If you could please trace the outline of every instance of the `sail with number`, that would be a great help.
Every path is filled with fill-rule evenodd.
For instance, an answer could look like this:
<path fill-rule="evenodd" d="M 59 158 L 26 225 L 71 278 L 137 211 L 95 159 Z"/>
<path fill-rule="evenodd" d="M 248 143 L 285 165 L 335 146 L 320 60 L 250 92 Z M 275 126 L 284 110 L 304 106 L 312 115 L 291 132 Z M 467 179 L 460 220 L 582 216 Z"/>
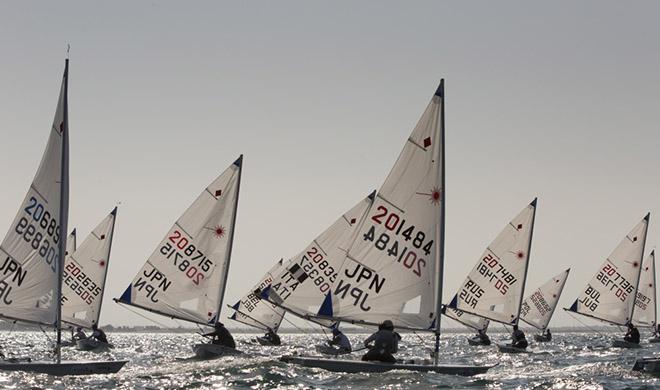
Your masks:
<path fill-rule="evenodd" d="M 650 214 L 647 214 L 623 239 L 615 249 L 606 259 L 591 280 L 568 310 L 580 314 L 618 325 L 625 325 L 631 320 L 634 310 L 636 293 L 641 271 L 641 267 L 646 239 Z"/>
<path fill-rule="evenodd" d="M 262 290 L 271 285 L 274 279 L 274 275 L 278 274 L 283 268 L 283 260 L 281 259 L 273 266 L 254 288 L 231 307 L 235 311 L 229 318 L 238 322 L 266 331 L 270 329 L 277 332 L 285 314 L 285 310 L 280 307 L 260 298 L 254 291 Z"/>
<path fill-rule="evenodd" d="M 507 225 L 487 248 L 461 286 L 458 293 L 452 299 L 448 307 L 506 324 L 517 324 L 518 322 L 528 267 L 536 210 L 537 199 L 535 199 L 527 206 Z"/>
<path fill-rule="evenodd" d="M 319 313 L 321 317 L 355 324 L 376 325 L 391 319 L 398 328 L 438 331 L 437 326 L 441 290 L 440 269 L 442 262 L 440 253 L 444 202 L 444 169 L 443 142 L 444 89 L 442 81 L 406 142 L 401 153 L 389 174 L 377 193 L 376 197 L 345 256 Z"/>
<path fill-rule="evenodd" d="M 657 319 L 655 273 L 655 255 L 653 250 L 646 259 L 643 264 L 635 301 L 635 308 L 633 316 L 633 323 L 639 326 L 648 327 L 654 327 L 657 323 Z"/>
<path fill-rule="evenodd" d="M 336 321 L 330 320 L 323 320 L 316 317 L 325 308 L 327 297 L 333 283 L 336 279 L 347 250 L 354 238 L 358 228 L 365 218 L 367 212 L 373 203 L 374 193 L 372 193 L 350 209 L 318 236 L 301 252 L 284 263 L 282 267 L 274 275 L 272 283 L 264 289 L 261 295 L 273 303 L 296 315 L 313 321 L 325 326 L 330 326 Z"/>
<path fill-rule="evenodd" d="M 166 316 L 205 325 L 213 325 L 218 321 L 225 290 L 231 254 L 239 192 L 242 161 L 242 155 L 206 188 L 168 231 L 129 286 L 117 301 L 121 303 L 134 306 Z"/>
<path fill-rule="evenodd" d="M 527 297 L 523 302 L 520 315 L 520 319 L 526 323 L 542 331 L 547 328 L 558 303 L 570 270 L 570 268 L 551 279 L 544 284 Z"/>
<path fill-rule="evenodd" d="M 98 324 L 105 285 L 114 231 L 117 207 L 96 226 L 96 227 L 75 251 L 69 253 L 65 260 L 62 278 L 62 321 L 77 326 L 91 328 L 93 324 Z"/>
<path fill-rule="evenodd" d="M 47 145 L 40 164 L 23 202 L 0 247 L 0 316 L 7 318 L 51 326 L 57 326 L 58 308 L 58 276 L 60 260 L 65 253 L 68 209 L 68 133 L 66 92 L 68 72 L 68 60 L 67 60 L 56 111 Z"/>

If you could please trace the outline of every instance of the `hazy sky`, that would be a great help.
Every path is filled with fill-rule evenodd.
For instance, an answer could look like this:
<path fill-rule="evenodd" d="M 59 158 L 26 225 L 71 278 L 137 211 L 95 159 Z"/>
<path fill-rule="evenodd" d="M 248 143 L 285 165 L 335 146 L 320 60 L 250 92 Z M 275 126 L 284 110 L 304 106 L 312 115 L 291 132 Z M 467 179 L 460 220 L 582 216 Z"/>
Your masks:
<path fill-rule="evenodd" d="M 327 2 L 291 1 L 245 2 L 23 1 L 0 3 L 0 129 L 3 141 L 0 157 L 4 187 L 0 194 L 0 236 L 8 229 L 41 159 L 54 113 L 67 47 L 70 43 L 71 227 L 77 227 L 81 239 L 120 201 L 119 211 L 101 323 L 133 325 L 150 323 L 110 300 L 120 295 L 169 228 L 206 185 L 242 153 L 245 157 L 236 234 L 226 303 L 234 303 L 277 259 L 294 255 L 342 213 L 382 183 L 441 78 L 446 78 L 447 216 L 445 297 L 452 296 L 485 247 L 511 218 L 537 195 L 539 199 L 527 287 L 531 290 L 567 267 L 573 267 L 560 304 L 568 306 L 623 236 L 650 210 L 651 216 L 647 254 L 659 238 L 660 198 L 658 113 L 660 109 L 660 5 L 656 2 L 583 1 L 549 2 Z M 580 324 L 558 309 L 553 325 Z"/>

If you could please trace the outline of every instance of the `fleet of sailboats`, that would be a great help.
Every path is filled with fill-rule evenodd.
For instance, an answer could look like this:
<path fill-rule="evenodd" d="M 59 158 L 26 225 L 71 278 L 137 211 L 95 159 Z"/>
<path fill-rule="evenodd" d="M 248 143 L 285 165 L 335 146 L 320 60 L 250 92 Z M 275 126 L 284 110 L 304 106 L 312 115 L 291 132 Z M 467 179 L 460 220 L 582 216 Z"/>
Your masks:
<path fill-rule="evenodd" d="M 387 363 L 297 355 L 280 357 L 283 362 L 344 372 L 382 372 L 395 369 L 463 375 L 486 373 L 493 365 L 445 364 L 440 362 L 441 313 L 474 330 L 485 333 L 491 322 L 517 326 L 520 320 L 540 331 L 535 341 L 550 341 L 548 328 L 571 269 L 564 270 L 524 298 L 537 206 L 536 198 L 521 210 L 488 246 L 449 303 L 443 306 L 446 189 L 445 170 L 444 79 L 431 99 L 382 186 L 349 209 L 294 257 L 278 261 L 235 305 L 227 305 L 233 312 L 230 319 L 267 332 L 277 332 L 286 313 L 331 329 L 347 323 L 371 328 L 391 319 L 398 329 L 435 334 L 434 360 L 420 359 Z M 58 375 L 74 375 L 118 372 L 127 361 L 65 361 L 61 360 L 62 330 L 65 326 L 91 328 L 99 323 L 117 212 L 115 207 L 78 247 L 75 229 L 66 237 L 69 210 L 68 73 L 69 62 L 67 58 L 55 116 L 44 155 L 19 211 L 0 246 L 4 258 L 0 278 L 0 318 L 54 328 L 57 335 L 53 361 L 9 360 L 0 363 L 0 370 L 37 372 Z M 168 231 L 116 302 L 167 317 L 209 327 L 219 325 L 229 272 L 237 215 L 243 160 L 242 155 L 205 188 Z M 654 251 L 643 261 L 649 218 L 648 213 L 614 249 L 568 311 L 616 325 L 632 324 L 657 330 L 657 322 Z M 217 357 L 238 352 L 220 345 L 200 343 L 192 347 L 198 357 Z M 616 339 L 615 347 L 638 347 Z M 499 345 L 501 351 L 510 351 L 510 346 Z"/>

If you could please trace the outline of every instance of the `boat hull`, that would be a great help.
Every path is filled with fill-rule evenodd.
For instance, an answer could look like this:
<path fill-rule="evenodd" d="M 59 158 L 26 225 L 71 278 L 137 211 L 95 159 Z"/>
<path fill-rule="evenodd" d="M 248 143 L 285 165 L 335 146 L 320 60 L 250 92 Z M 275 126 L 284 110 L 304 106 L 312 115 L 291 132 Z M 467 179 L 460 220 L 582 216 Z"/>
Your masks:
<path fill-rule="evenodd" d="M 296 364 L 308 367 L 319 368 L 334 372 L 358 373 L 367 372 L 385 372 L 393 370 L 402 370 L 422 372 L 433 372 L 452 375 L 471 376 L 485 373 L 494 366 L 449 365 L 418 364 L 412 363 L 387 363 L 367 361 L 331 359 L 291 356 L 282 356 L 279 360 L 287 363 Z"/>
<path fill-rule="evenodd" d="M 618 348 L 640 348 L 640 344 L 636 343 L 634 343 L 623 340 L 622 340 L 617 339 L 613 341 L 613 347 Z"/>
<path fill-rule="evenodd" d="M 14 363 L 8 362 L 0 362 L 0 370 L 5 371 L 17 371 L 39 373 L 47 374 L 56 376 L 75 375 L 109 374 L 118 372 L 128 361 L 123 360 L 121 361 L 63 361 L 60 363 L 56 363 L 48 361 L 18 362 Z"/>
<path fill-rule="evenodd" d="M 265 346 L 280 346 L 281 344 L 280 345 L 276 345 L 274 344 L 269 340 L 265 338 L 261 337 L 257 337 L 256 339 L 259 344 Z"/>
<path fill-rule="evenodd" d="M 242 353 L 235 349 L 226 347 L 221 345 L 213 344 L 204 344 L 196 344 L 193 346 L 193 350 L 197 358 L 202 359 L 212 359 L 217 358 L 228 355 L 234 355 Z"/>
<path fill-rule="evenodd" d="M 508 344 L 497 344 L 497 346 L 500 352 L 505 353 L 529 353 L 526 349 L 518 348 Z"/>
<path fill-rule="evenodd" d="M 657 337 L 654 337 L 648 340 L 650 344 L 651 343 L 659 343 L 660 341 L 660 336 L 655 336 Z"/>
<path fill-rule="evenodd" d="M 350 351 L 342 350 L 335 348 L 331 346 L 321 344 L 315 346 L 316 351 L 319 353 L 327 355 L 337 356 L 351 353 Z"/>
<path fill-rule="evenodd" d="M 82 351 L 96 351 L 100 352 L 109 350 L 115 347 L 111 344 L 102 342 L 97 340 L 89 339 L 81 339 L 76 342 L 76 349 Z"/>
<path fill-rule="evenodd" d="M 489 343 L 485 343 L 479 339 L 475 338 L 467 338 L 469 346 L 488 346 L 491 344 Z"/>
<path fill-rule="evenodd" d="M 656 374 L 660 374 L 660 358 L 641 358 L 636 361 L 632 369 L 634 371 L 641 371 Z"/>
<path fill-rule="evenodd" d="M 544 335 L 541 335 L 537 334 L 533 336 L 536 342 L 548 342 L 552 340 L 550 339 L 548 339 L 548 337 Z"/>

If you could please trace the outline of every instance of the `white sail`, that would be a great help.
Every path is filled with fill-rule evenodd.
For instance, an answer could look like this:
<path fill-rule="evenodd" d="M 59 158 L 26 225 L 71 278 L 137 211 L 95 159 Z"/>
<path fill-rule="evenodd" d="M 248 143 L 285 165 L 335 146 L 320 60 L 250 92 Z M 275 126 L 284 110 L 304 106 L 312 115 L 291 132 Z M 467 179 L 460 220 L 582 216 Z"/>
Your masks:
<path fill-rule="evenodd" d="M 279 306 L 296 315 L 309 319 L 323 314 L 327 307 L 328 297 L 332 284 L 336 279 L 348 248 L 354 239 L 357 229 L 366 217 L 367 212 L 372 204 L 374 193 L 362 200 L 339 218 L 334 223 L 311 242 L 302 252 L 285 262 L 279 272 L 275 273 L 272 283 L 263 291 L 262 296 Z M 313 320 L 325 326 L 332 326 L 334 320 L 321 320 L 317 318 Z"/>
<path fill-rule="evenodd" d="M 285 313 L 284 309 L 274 304 L 262 299 L 254 293 L 255 291 L 264 289 L 272 284 L 275 275 L 279 273 L 283 267 L 283 259 L 276 263 L 250 292 L 244 296 L 235 304 L 231 307 L 235 312 L 228 318 L 265 331 L 270 328 L 276 332 L 280 325 Z"/>
<path fill-rule="evenodd" d="M 486 331 L 490 323 L 488 319 L 467 313 L 459 310 L 446 307 L 443 314 L 452 319 L 472 329 L 477 330 L 481 330 Z"/>
<path fill-rule="evenodd" d="M 374 325 L 386 320 L 392 320 L 398 328 L 435 330 L 439 298 L 438 276 L 440 267 L 440 223 L 444 203 L 442 183 L 443 103 L 443 87 L 441 83 L 405 144 L 395 164 L 378 192 L 375 200 L 357 234 L 331 287 L 331 296 L 324 308 L 322 314 L 340 321 Z"/>
<path fill-rule="evenodd" d="M 618 325 L 625 325 L 632 317 L 637 287 L 640 275 L 642 260 L 648 227 L 649 213 L 624 238 L 605 261 L 594 276 L 581 293 L 577 299 L 568 310 Z"/>
<path fill-rule="evenodd" d="M 60 248 L 67 241 L 61 232 L 66 232 L 66 218 L 68 214 L 68 129 L 66 114 L 66 89 L 68 73 L 68 59 L 67 61 L 56 111 L 47 145 L 38 169 L 21 206 L 4 239 L 0 245 L 0 316 L 23 321 L 56 326 L 58 306 L 57 301 L 58 276 L 60 260 L 65 251 Z"/>
<path fill-rule="evenodd" d="M 530 325 L 542 331 L 547 328 L 558 303 L 566 281 L 571 269 L 567 269 L 544 284 L 527 297 L 523 303 L 521 308 L 520 319 Z"/>
<path fill-rule="evenodd" d="M 218 320 L 226 284 L 227 273 L 229 266 L 240 182 L 242 155 L 203 191 L 193 203 L 175 223 L 162 240 L 129 286 L 118 300 L 118 302 L 135 306 L 167 316 L 211 326 Z"/>
<path fill-rule="evenodd" d="M 507 324 L 517 324 L 519 315 L 527 272 L 536 210 L 536 199 L 527 206 L 507 225 L 487 248 L 460 288 L 458 292 L 447 307 L 456 309 L 495 321 Z"/>
<path fill-rule="evenodd" d="M 69 253 L 65 260 L 62 278 L 62 321 L 73 325 L 91 328 L 93 324 L 98 324 L 105 285 L 113 237 L 117 209 L 115 208 L 109 215 L 105 217 L 75 251 Z"/>
<path fill-rule="evenodd" d="M 77 235 L 75 227 L 68 236 L 67 238 L 66 245 L 66 250 L 65 255 L 67 256 L 75 251 L 77 246 Z"/>
<path fill-rule="evenodd" d="M 635 302 L 635 308 L 633 316 L 633 323 L 639 326 L 648 327 L 655 327 L 657 320 L 655 273 L 655 256 L 653 250 L 643 264 Z"/>

